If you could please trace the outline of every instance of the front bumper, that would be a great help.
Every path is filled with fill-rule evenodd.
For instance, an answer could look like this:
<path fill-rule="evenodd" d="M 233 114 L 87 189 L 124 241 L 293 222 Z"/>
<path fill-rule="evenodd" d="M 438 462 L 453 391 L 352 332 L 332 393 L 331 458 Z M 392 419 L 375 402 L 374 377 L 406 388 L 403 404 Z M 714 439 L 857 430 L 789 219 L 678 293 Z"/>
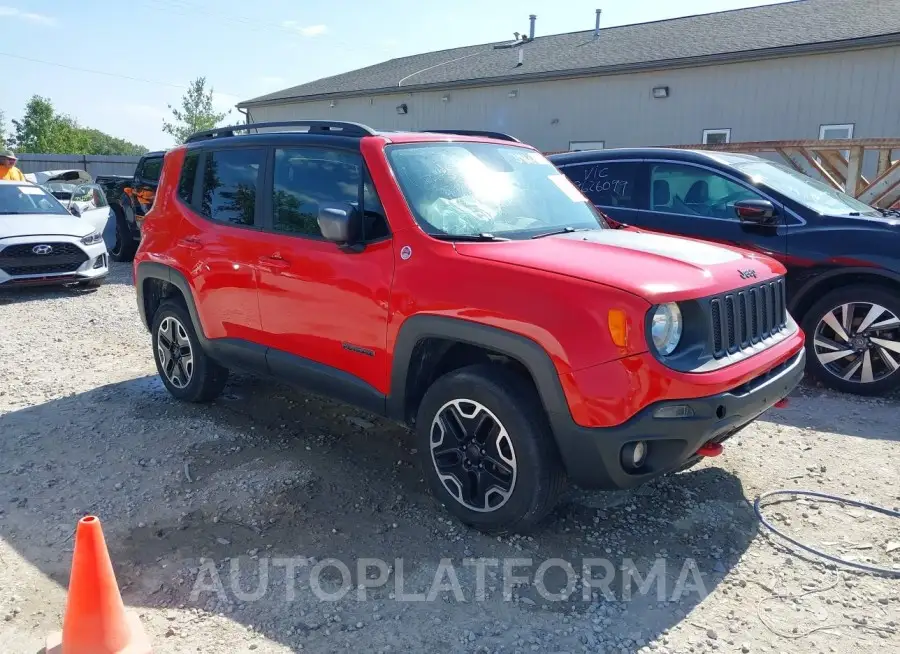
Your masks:
<path fill-rule="evenodd" d="M 650 405 L 622 424 L 614 427 L 594 428 L 582 427 L 569 420 L 564 424 L 554 424 L 554 430 L 570 479 L 581 487 L 597 489 L 624 489 L 637 486 L 653 478 L 677 469 L 696 456 L 699 449 L 708 442 L 720 443 L 736 433 L 790 393 L 802 379 L 806 357 L 804 348 L 764 374 L 738 387 L 722 393 L 693 399 L 664 401 Z M 637 441 L 645 441 L 648 447 L 645 463 L 636 471 L 627 471 L 621 460 L 623 447 Z M 655 417 L 661 408 L 688 406 L 693 416 L 678 418 Z"/>
<path fill-rule="evenodd" d="M 0 287 L 69 284 L 106 277 L 109 272 L 109 262 L 107 250 L 103 241 L 92 245 L 84 245 L 78 236 L 32 236 L 3 239 L 0 243 Z M 58 246 L 57 250 L 63 250 L 66 254 L 58 256 L 52 252 L 47 255 L 30 255 L 29 251 L 31 246 L 45 245 Z"/>

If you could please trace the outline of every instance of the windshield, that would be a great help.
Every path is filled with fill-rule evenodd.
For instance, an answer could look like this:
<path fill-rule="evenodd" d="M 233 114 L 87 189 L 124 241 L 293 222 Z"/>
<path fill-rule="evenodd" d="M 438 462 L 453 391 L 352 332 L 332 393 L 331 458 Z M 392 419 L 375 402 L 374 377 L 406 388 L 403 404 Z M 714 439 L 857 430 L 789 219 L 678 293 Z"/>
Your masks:
<path fill-rule="evenodd" d="M 568 179 L 539 153 L 519 147 L 485 143 L 440 142 L 397 145 L 387 147 L 387 155 L 402 190 L 420 226 L 430 235 L 471 236 L 486 234 L 507 239 L 523 239 L 546 233 L 576 229 L 598 229 L 607 227 L 602 217 Z"/>
<path fill-rule="evenodd" d="M 836 189 L 823 182 L 816 180 L 787 166 L 765 161 L 754 161 L 734 164 L 735 167 L 751 177 L 755 183 L 761 183 L 820 214 L 880 216 L 878 212 L 871 207 Z"/>
<path fill-rule="evenodd" d="M 0 183 L 0 215 L 37 214 L 68 214 L 67 210 L 52 196 L 39 186 L 27 184 L 6 184 Z"/>
<path fill-rule="evenodd" d="M 56 182 L 51 182 L 43 187 L 58 199 L 63 200 L 70 200 L 77 186 L 73 184 L 69 184 Z"/>

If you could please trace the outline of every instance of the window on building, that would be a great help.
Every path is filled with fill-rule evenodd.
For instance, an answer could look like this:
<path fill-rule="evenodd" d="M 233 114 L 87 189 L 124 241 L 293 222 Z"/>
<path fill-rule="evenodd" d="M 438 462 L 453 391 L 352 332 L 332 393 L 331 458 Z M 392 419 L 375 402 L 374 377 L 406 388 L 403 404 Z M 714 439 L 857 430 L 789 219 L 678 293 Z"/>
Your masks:
<path fill-rule="evenodd" d="M 709 145 L 727 144 L 731 142 L 731 128 L 721 128 L 719 129 L 707 129 L 703 130 L 702 139 L 702 143 Z"/>
<path fill-rule="evenodd" d="M 273 230 L 307 236 L 320 237 L 321 233 L 318 224 L 318 212 L 322 203 L 345 203 L 358 207 L 360 186 L 365 181 L 363 188 L 364 217 L 363 224 L 364 238 L 369 241 L 386 236 L 388 231 L 383 209 L 372 182 L 364 168 L 360 155 L 345 151 L 320 148 L 291 148 L 275 150 L 273 198 L 274 214 Z"/>
<path fill-rule="evenodd" d="M 821 125 L 819 132 L 819 140 L 849 139 L 853 138 L 854 124 L 832 124 L 830 125 Z"/>
<path fill-rule="evenodd" d="M 635 206 L 635 186 L 640 162 L 599 161 L 567 166 L 561 169 L 593 204 L 605 207 L 625 207 L 630 208 Z"/>
<path fill-rule="evenodd" d="M 690 216 L 737 219 L 733 208 L 734 202 L 749 199 L 763 199 L 758 193 L 734 181 L 707 169 L 683 164 L 654 164 L 651 168 L 651 186 L 652 200 L 651 209 L 655 211 Z"/>
<path fill-rule="evenodd" d="M 259 173 L 265 157 L 265 150 L 260 149 L 242 148 L 207 152 L 204 171 L 203 194 L 201 201 L 201 213 L 215 221 L 244 226 L 253 226 L 255 222 L 256 201 L 259 181 Z"/>
<path fill-rule="evenodd" d="M 569 151 L 575 152 L 575 151 L 598 150 L 605 149 L 605 141 L 569 141 Z"/>
<path fill-rule="evenodd" d="M 186 154 L 181 170 L 178 187 L 178 195 L 186 204 L 191 204 L 192 202 L 196 173 L 199 157 L 199 152 L 195 151 Z"/>
<path fill-rule="evenodd" d="M 820 126 L 819 135 L 819 140 L 841 140 L 853 138 L 854 124 L 828 124 Z M 845 160 L 849 160 L 849 150 L 839 151 Z M 816 159 L 821 161 L 821 158 L 817 156 Z"/>

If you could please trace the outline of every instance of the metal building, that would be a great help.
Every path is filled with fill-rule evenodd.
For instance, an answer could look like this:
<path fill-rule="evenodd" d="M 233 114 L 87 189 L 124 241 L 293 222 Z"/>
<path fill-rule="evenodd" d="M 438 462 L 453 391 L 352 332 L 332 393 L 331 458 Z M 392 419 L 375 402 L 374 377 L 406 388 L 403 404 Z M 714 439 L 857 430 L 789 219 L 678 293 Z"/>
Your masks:
<path fill-rule="evenodd" d="M 895 137 L 900 135 L 900 0 L 801 0 L 781 4 L 603 29 L 599 10 L 594 30 L 541 37 L 540 21 L 531 16 L 530 32 L 508 41 L 464 47 L 400 58 L 297 86 L 240 103 L 254 122 L 297 118 L 351 120 L 383 129 L 480 129 L 507 132 L 545 151 L 611 147 L 808 139 Z"/>

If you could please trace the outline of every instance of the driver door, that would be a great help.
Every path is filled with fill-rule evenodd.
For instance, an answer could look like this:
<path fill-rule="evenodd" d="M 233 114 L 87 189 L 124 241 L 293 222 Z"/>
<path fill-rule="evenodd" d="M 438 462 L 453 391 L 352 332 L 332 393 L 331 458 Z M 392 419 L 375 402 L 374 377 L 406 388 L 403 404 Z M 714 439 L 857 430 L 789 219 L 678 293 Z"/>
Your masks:
<path fill-rule="evenodd" d="M 100 232 L 103 236 L 107 249 L 112 248 L 115 244 L 115 220 L 102 188 L 96 184 L 85 184 L 77 187 L 74 191 L 68 207 L 71 212 L 73 206 L 77 208 L 80 217 L 93 225 L 95 230 Z"/>
<path fill-rule="evenodd" d="M 740 180 L 709 168 L 686 163 L 647 161 L 645 168 L 649 193 L 646 204 L 637 211 L 639 218 L 634 223 L 642 228 L 736 246 L 762 253 L 783 261 L 786 255 L 786 232 L 783 207 L 776 202 L 777 220 L 773 225 L 761 225 L 742 223 L 735 214 L 734 203 L 739 200 L 756 199 L 767 199 L 751 186 Z"/>

